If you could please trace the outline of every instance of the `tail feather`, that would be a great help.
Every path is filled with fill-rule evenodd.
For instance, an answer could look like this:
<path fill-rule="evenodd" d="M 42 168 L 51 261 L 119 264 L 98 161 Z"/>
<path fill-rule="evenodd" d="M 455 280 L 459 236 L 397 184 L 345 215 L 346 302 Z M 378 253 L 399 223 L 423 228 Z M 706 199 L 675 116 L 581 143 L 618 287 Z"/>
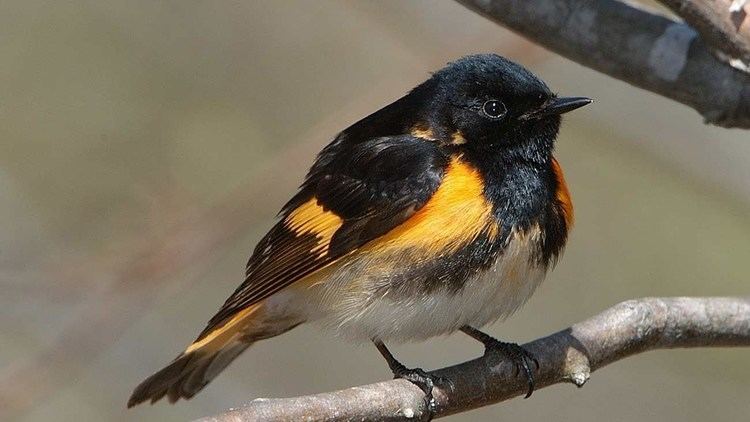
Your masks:
<path fill-rule="evenodd" d="M 163 369 L 152 375 L 142 382 L 133 392 L 127 404 L 129 408 L 148 400 L 153 403 L 166 396 L 171 404 L 181 399 L 190 399 L 201 390 L 252 343 L 237 341 L 235 343 L 210 354 L 203 353 L 198 351 L 183 353 Z"/>
<path fill-rule="evenodd" d="M 149 377 L 142 382 L 136 387 L 128 401 L 127 406 L 130 408 L 145 401 L 150 399 L 152 403 L 156 402 L 166 395 L 170 385 L 180 379 L 182 373 L 194 356 L 193 354 L 181 354 L 167 366 Z"/>
<path fill-rule="evenodd" d="M 292 329 L 302 321 L 295 319 L 268 319 L 264 312 L 259 312 L 262 308 L 261 304 L 256 304 L 241 311 L 224 324 L 206 333 L 202 333 L 198 339 L 168 365 L 149 377 L 136 387 L 127 403 L 129 408 L 149 400 L 154 403 L 166 396 L 170 403 L 174 403 L 180 399 L 190 399 L 200 391 L 246 349 L 256 341 L 275 336 Z"/>
<path fill-rule="evenodd" d="M 262 319 L 261 304 L 248 307 L 240 312 L 228 321 L 208 333 L 204 333 L 181 354 L 168 365 L 145 380 L 134 390 L 128 402 L 128 407 L 132 407 L 149 399 L 153 403 L 166 396 L 171 404 L 182 398 L 187 399 L 191 398 L 203 388 L 225 368 L 256 339 L 251 333 L 264 324 L 257 319 Z"/>

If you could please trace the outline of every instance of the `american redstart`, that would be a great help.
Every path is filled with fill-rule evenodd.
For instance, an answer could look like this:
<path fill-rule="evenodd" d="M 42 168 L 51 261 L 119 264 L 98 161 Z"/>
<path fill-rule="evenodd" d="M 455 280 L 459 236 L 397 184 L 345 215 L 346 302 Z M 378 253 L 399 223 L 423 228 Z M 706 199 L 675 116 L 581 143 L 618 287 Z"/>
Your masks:
<path fill-rule="evenodd" d="M 340 132 L 318 155 L 296 195 L 281 209 L 278 221 L 256 247 L 246 267 L 246 278 L 191 345 L 167 366 L 142 382 L 128 401 L 129 408 L 146 400 L 192 398 L 252 343 L 282 334 L 303 323 L 315 321 L 339 336 L 360 341 L 373 341 L 396 377 L 405 378 L 420 386 L 431 401 L 434 382 L 442 382 L 418 368 L 410 370 L 395 359 L 383 343 L 412 341 L 460 331 L 509 356 L 526 375 L 532 393 L 534 357 L 516 344 L 500 342 L 476 329 L 510 315 L 528 299 L 561 254 L 574 219 L 571 199 L 560 166 L 552 154 L 562 114 L 590 103 L 589 98 L 556 96 L 542 81 L 520 65 L 494 54 L 468 56 L 451 63 L 401 98 Z"/>

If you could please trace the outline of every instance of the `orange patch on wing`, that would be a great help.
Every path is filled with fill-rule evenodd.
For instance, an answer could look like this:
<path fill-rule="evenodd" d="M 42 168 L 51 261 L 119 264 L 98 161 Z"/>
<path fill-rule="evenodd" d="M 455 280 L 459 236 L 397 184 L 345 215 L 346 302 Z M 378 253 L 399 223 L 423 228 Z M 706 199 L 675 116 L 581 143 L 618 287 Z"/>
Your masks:
<path fill-rule="evenodd" d="M 318 253 L 320 257 L 326 254 L 332 237 L 336 231 L 340 228 L 343 222 L 341 218 L 335 214 L 329 211 L 325 211 L 318 203 L 317 199 L 313 198 L 292 211 L 285 219 L 285 225 L 297 235 L 314 234 L 318 241 L 318 245 L 311 251 Z"/>
<path fill-rule="evenodd" d="M 478 237 L 483 232 L 493 237 L 497 235 L 499 229 L 492 217 L 492 206 L 483 195 L 484 186 L 482 178 L 477 170 L 459 158 L 454 157 L 446 170 L 442 183 L 427 203 L 409 219 L 383 236 L 366 245 L 363 250 L 378 252 L 388 252 L 399 249 L 420 248 L 436 254 L 451 253 Z"/>
<path fill-rule="evenodd" d="M 563 216 L 569 229 L 574 225 L 574 212 L 570 193 L 564 177 L 562 169 L 557 160 L 553 157 L 552 162 L 552 169 L 555 177 L 558 183 L 558 186 L 556 194 L 556 198 L 562 207 Z"/>

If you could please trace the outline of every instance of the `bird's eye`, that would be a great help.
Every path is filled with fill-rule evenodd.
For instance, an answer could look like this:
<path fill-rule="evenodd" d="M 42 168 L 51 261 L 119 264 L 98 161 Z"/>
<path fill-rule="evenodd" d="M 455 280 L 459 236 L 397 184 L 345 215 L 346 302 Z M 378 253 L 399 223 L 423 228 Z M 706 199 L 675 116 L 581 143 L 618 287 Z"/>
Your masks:
<path fill-rule="evenodd" d="M 484 103 L 482 110 L 486 116 L 493 119 L 498 119 L 503 117 L 507 112 L 505 105 L 499 100 L 489 100 Z"/>

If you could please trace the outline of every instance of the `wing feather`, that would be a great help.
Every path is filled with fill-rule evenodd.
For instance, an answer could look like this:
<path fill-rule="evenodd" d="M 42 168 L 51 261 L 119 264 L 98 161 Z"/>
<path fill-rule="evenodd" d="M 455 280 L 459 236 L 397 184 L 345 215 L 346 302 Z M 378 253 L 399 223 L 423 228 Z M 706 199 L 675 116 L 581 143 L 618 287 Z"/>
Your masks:
<path fill-rule="evenodd" d="M 355 142 L 341 135 L 321 152 L 296 196 L 281 210 L 280 220 L 259 243 L 248 262 L 245 281 L 227 300 L 198 338 L 199 340 L 228 320 L 239 311 L 264 299 L 299 280 L 311 275 L 403 223 L 426 203 L 440 185 L 448 159 L 436 144 L 408 135 L 384 137 Z"/>

